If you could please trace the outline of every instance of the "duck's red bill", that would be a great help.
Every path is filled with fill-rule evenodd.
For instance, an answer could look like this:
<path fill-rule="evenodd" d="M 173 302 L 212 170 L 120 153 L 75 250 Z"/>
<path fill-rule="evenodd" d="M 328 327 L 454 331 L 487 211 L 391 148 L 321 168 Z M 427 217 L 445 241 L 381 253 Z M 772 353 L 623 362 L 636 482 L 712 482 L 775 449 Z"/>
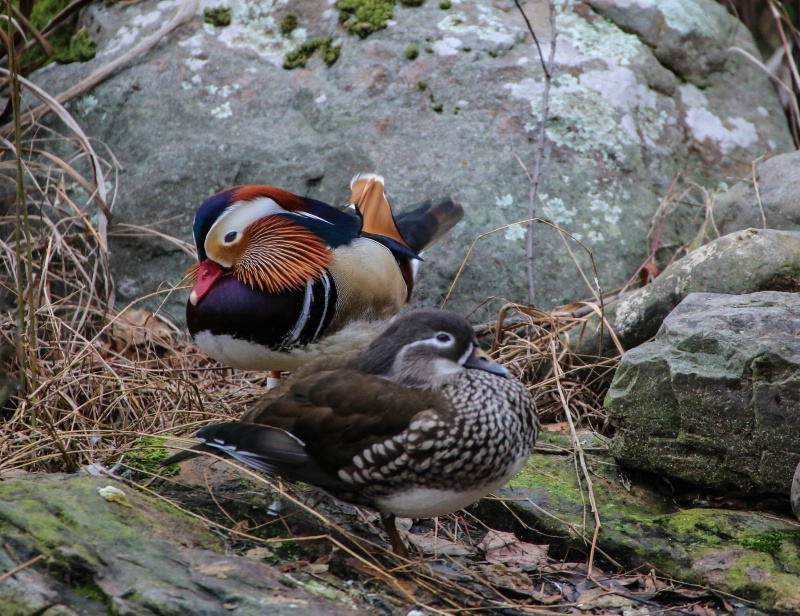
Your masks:
<path fill-rule="evenodd" d="M 194 306 L 205 296 L 217 280 L 221 277 L 225 270 L 213 261 L 206 259 L 200 263 L 199 267 L 198 276 L 190 296 L 189 300 Z"/>

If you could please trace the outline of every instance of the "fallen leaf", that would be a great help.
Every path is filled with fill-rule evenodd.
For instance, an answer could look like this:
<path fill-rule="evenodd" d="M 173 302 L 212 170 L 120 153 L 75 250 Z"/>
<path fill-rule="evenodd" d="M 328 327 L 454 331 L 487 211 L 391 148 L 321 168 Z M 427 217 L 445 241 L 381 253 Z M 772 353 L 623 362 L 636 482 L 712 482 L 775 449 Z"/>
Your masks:
<path fill-rule="evenodd" d="M 111 335 L 119 351 L 131 346 L 142 346 L 150 342 L 164 346 L 169 346 L 175 335 L 173 329 L 151 311 L 144 309 L 129 309 L 118 315 L 111 326 Z"/>
<path fill-rule="evenodd" d="M 520 541 L 511 533 L 502 532 L 490 529 L 479 546 L 484 552 L 485 561 L 494 564 L 498 563 L 527 571 L 535 570 L 547 562 L 548 545 L 537 545 Z"/>
<path fill-rule="evenodd" d="M 568 422 L 556 422 L 554 423 L 542 424 L 541 429 L 548 432 L 561 433 L 568 432 L 570 428 Z"/>
<path fill-rule="evenodd" d="M 493 587 L 533 598 L 540 604 L 552 604 L 565 600 L 561 594 L 549 594 L 537 589 L 530 577 L 523 572 L 512 570 L 501 564 L 491 564 L 487 565 L 479 565 L 478 568 L 483 579 Z"/>
<path fill-rule="evenodd" d="M 639 272 L 639 276 L 642 287 L 650 283 L 657 277 L 660 275 L 660 269 L 651 261 L 649 261 L 643 265 Z"/>
<path fill-rule="evenodd" d="M 314 575 L 320 575 L 324 573 L 327 573 L 329 569 L 329 565 L 323 563 L 315 562 L 306 564 L 302 567 L 305 572 Z"/>
<path fill-rule="evenodd" d="M 243 555 L 245 557 L 254 560 L 262 560 L 270 558 L 274 556 L 274 553 L 269 549 L 265 547 L 256 547 L 246 551 Z"/>

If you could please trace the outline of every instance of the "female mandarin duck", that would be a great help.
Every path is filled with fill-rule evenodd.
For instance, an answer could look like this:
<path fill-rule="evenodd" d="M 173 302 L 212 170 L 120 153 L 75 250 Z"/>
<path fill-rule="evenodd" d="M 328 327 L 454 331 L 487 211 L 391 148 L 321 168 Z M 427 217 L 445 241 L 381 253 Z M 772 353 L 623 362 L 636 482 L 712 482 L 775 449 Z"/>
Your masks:
<path fill-rule="evenodd" d="M 417 309 L 402 314 L 364 350 L 333 362 L 331 357 L 320 358 L 293 375 L 294 382 L 266 395 L 239 421 L 206 426 L 196 435 L 202 444 L 167 459 L 166 466 L 206 451 L 227 455 L 257 470 L 313 485 L 342 500 L 380 511 L 394 551 L 405 556 L 406 551 L 394 523 L 395 516 L 418 518 L 439 516 L 458 510 L 505 484 L 518 472 L 532 452 L 539 431 L 535 403 L 525 387 L 479 349 L 473 328 L 460 315 L 440 309 Z"/>
<path fill-rule="evenodd" d="M 238 186 L 221 192 L 204 202 L 195 216 L 193 230 L 199 258 L 195 283 L 187 305 L 187 327 L 201 349 L 213 358 L 236 368 L 291 372 L 320 354 L 347 351 L 365 346 L 407 302 L 412 292 L 419 254 L 446 233 L 463 217 L 463 208 L 448 198 L 415 206 L 394 218 L 384 192 L 383 177 L 370 174 L 355 176 L 351 182 L 353 214 L 312 199 L 269 186 Z"/>

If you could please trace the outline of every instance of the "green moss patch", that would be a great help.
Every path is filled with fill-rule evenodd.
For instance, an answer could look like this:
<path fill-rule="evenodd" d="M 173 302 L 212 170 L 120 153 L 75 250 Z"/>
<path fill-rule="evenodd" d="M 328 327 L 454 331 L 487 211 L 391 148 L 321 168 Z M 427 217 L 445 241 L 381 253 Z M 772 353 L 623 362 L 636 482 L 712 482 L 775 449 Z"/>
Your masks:
<path fill-rule="evenodd" d="M 208 7 L 204 9 L 204 22 L 217 27 L 226 27 L 231 24 L 232 14 L 232 9 L 226 7 L 221 6 L 217 7 Z"/>
<path fill-rule="evenodd" d="M 55 61 L 60 63 L 83 62 L 93 59 L 96 54 L 96 43 L 85 29 L 76 30 L 77 15 L 66 20 L 63 24 L 47 35 L 47 39 L 53 49 L 53 56 L 47 60 L 43 49 L 38 45 L 26 53 L 22 60 L 23 69 L 45 64 L 50 61 Z M 39 31 L 45 28 L 54 17 L 71 4 L 71 0 L 37 0 L 33 6 L 30 19 L 32 26 Z"/>
<path fill-rule="evenodd" d="M 756 511 L 736 511 L 707 508 L 679 509 L 674 502 L 651 487 L 646 477 L 620 467 L 597 443 L 585 451 L 601 525 L 597 547 L 627 568 L 651 566 L 672 577 L 706 585 L 750 599 L 761 609 L 783 613 L 800 613 L 800 530 L 793 521 Z M 584 477 L 573 455 L 566 449 L 562 455 L 554 448 L 549 455 L 535 454 L 517 476 L 495 495 L 509 499 L 499 505 L 485 499 L 480 503 L 481 517 L 491 525 L 498 521 L 514 526 L 514 518 L 508 516 L 507 507 L 528 527 L 545 534 L 555 557 L 586 548 L 594 532 L 594 520 Z M 569 447 L 569 442 L 562 435 L 544 434 L 542 438 L 558 448 Z M 543 541 L 536 534 L 530 540 Z"/>
<path fill-rule="evenodd" d="M 284 59 L 283 68 L 287 70 L 304 67 L 317 50 L 321 50 L 323 60 L 328 67 L 332 66 L 338 59 L 341 50 L 341 46 L 334 46 L 332 37 L 318 37 L 309 39 L 304 42 L 296 49 L 286 54 Z"/>
<path fill-rule="evenodd" d="M 739 542 L 742 547 L 775 556 L 779 554 L 787 543 L 792 545 L 795 549 L 800 547 L 800 530 L 796 531 L 781 531 L 773 530 L 768 532 L 749 534 L 741 537 Z"/>
<path fill-rule="evenodd" d="M 146 479 L 154 475 L 169 476 L 177 475 L 180 471 L 179 465 L 174 465 L 164 468 L 162 465 L 164 461 L 168 457 L 169 453 L 166 447 L 166 439 L 155 437 L 147 437 L 142 439 L 139 448 L 125 455 L 124 462 L 127 466 L 137 470 L 142 471 L 141 476 L 136 479 Z"/>
<path fill-rule="evenodd" d="M 86 29 L 82 28 L 72 35 L 66 48 L 57 49 L 54 58 L 58 63 L 85 62 L 94 58 L 96 54 L 96 43 Z"/>
<path fill-rule="evenodd" d="M 299 23 L 298 17 L 294 14 L 289 13 L 283 18 L 280 23 L 280 31 L 282 36 L 287 37 L 298 27 Z"/>
<path fill-rule="evenodd" d="M 386 28 L 386 22 L 393 17 L 394 0 L 338 0 L 336 5 L 340 15 L 340 21 L 345 29 L 350 33 L 365 38 L 375 31 Z"/>

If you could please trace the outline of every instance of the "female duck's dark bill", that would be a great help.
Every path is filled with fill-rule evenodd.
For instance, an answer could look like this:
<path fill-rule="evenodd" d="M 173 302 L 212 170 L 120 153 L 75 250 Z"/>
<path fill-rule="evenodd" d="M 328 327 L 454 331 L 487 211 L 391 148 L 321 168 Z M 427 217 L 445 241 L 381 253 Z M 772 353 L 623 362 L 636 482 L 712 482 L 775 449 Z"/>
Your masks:
<path fill-rule="evenodd" d="M 494 360 L 479 347 L 475 347 L 465 363 L 464 367 L 483 370 L 490 373 L 505 377 L 509 377 L 509 373 L 504 367 Z"/>

